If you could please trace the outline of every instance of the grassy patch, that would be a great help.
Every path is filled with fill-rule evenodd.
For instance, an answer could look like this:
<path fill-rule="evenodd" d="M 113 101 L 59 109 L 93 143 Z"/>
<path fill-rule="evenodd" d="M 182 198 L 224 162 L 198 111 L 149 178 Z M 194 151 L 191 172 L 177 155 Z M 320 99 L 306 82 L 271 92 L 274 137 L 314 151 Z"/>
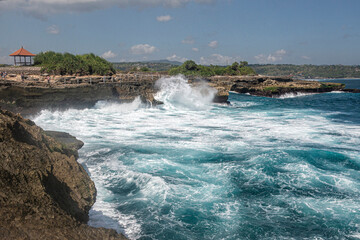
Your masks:
<path fill-rule="evenodd" d="M 274 86 L 270 87 L 266 87 L 265 86 L 264 91 L 275 92 L 276 92 L 280 89 L 277 87 Z"/>

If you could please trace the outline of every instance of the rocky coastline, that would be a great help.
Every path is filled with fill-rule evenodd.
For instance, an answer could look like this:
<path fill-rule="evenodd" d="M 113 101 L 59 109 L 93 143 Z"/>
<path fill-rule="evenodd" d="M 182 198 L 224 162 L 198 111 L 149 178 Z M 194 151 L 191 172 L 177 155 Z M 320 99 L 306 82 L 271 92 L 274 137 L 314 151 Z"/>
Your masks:
<path fill-rule="evenodd" d="M 69 134 L 51 131 L 45 131 L 38 127 L 31 120 L 25 119 L 15 112 L 29 117 L 43 109 L 90 108 L 99 100 L 129 102 L 140 96 L 144 103 L 153 104 L 162 104 L 155 100 L 154 96 L 157 91 L 155 82 L 163 76 L 156 74 L 119 74 L 110 77 L 98 76 L 53 76 L 47 81 L 47 76 L 39 75 L 28 75 L 24 81 L 19 80 L 19 75 L 14 73 L 5 80 L 0 80 L 0 202 L 0 239 L 127 239 L 113 230 L 101 228 L 93 228 L 87 225 L 88 213 L 96 198 L 96 191 L 95 186 L 86 172 L 76 160 L 78 156 L 77 150 L 84 144 Z M 227 103 L 230 91 L 268 97 L 278 97 L 287 93 L 317 93 L 335 91 L 343 91 L 356 92 L 356 90 L 344 90 L 344 84 L 300 80 L 284 77 L 254 76 L 217 76 L 203 79 L 189 77 L 189 83 L 195 85 L 205 81 L 218 91 L 213 102 Z"/>
<path fill-rule="evenodd" d="M 248 93 L 252 95 L 257 96 L 270 97 L 275 98 L 288 93 L 321 93 L 335 91 L 341 91 L 345 89 L 345 85 L 340 83 L 331 83 L 314 81 L 310 81 L 294 79 L 290 77 L 270 76 L 217 76 L 209 78 L 208 81 L 210 85 L 215 87 L 225 93 L 232 91 L 239 93 Z M 349 92 L 353 92 L 356 90 L 349 90 Z"/>
<path fill-rule="evenodd" d="M 124 102 L 132 101 L 139 96 L 144 103 L 153 105 L 161 103 L 154 98 L 154 96 L 158 90 L 154 82 L 167 75 L 140 73 L 133 73 L 131 74 L 117 74 L 113 76 L 52 76 L 47 81 L 47 76 L 41 75 L 27 75 L 25 80 L 21 81 L 19 75 L 15 74 L 10 74 L 8 79 L 4 80 L 0 80 L 0 106 L 5 109 L 28 116 L 38 113 L 41 109 L 60 110 L 71 108 L 86 108 L 94 106 L 96 102 L 102 100 Z M 227 103 L 230 90 L 240 93 L 249 93 L 256 96 L 277 97 L 287 93 L 318 93 L 344 90 L 345 85 L 338 83 L 329 83 L 313 81 L 298 80 L 288 77 L 254 76 L 216 76 L 207 78 L 188 77 L 190 84 L 195 85 L 200 82 L 206 81 L 212 87 L 218 90 L 214 100 L 217 103 Z M 349 92 L 356 92 L 356 90 L 345 89 Z"/>
<path fill-rule="evenodd" d="M 53 132 L 47 132 L 43 130 L 30 120 L 22 118 L 19 114 L 15 114 L 5 110 L 0 110 L 0 230 L 0 239 L 126 239 L 123 235 L 119 234 L 114 230 L 102 228 L 94 228 L 87 225 L 88 213 L 96 198 L 96 190 L 94 184 L 85 170 L 76 160 L 77 156 L 77 151 L 84 143 L 65 133 Z"/>
<path fill-rule="evenodd" d="M 102 100 L 124 102 L 132 101 L 139 95 L 144 103 L 155 104 L 159 103 L 153 97 L 156 92 L 155 83 L 162 75 L 146 75 L 126 74 L 114 76 L 86 76 L 82 77 L 70 76 L 52 76 L 48 82 L 46 76 L 38 75 L 28 75 L 24 81 L 19 80 L 19 76 L 14 74 L 5 80 L 0 80 L 0 106 L 5 109 L 21 114 L 25 116 L 30 116 L 37 113 L 43 109 L 58 110 L 63 110 L 69 108 L 86 108 L 94 106 L 96 102 Z"/>

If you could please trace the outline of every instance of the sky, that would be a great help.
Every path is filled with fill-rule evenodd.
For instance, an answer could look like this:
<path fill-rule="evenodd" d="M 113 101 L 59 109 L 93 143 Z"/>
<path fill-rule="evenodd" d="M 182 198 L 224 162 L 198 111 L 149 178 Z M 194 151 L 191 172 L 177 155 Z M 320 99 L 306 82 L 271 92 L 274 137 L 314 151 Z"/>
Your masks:
<path fill-rule="evenodd" d="M 360 0 L 0 0 L 0 63 L 12 63 L 12 59 L 8 55 L 22 47 L 33 53 L 52 51 L 76 54 L 94 53 L 112 62 L 160 60 L 164 59 L 175 61 L 193 60 L 200 64 L 228 65 L 235 61 L 247 61 L 252 64 L 329 64 L 360 65 Z"/>

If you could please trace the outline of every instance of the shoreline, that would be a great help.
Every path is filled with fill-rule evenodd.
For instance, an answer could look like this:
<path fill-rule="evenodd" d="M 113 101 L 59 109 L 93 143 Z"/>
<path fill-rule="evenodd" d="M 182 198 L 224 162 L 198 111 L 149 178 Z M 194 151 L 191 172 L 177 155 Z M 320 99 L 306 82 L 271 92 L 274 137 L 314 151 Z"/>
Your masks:
<path fill-rule="evenodd" d="M 77 160 L 78 150 L 82 147 L 83 142 L 66 133 L 51 131 L 45 131 L 30 120 L 8 111 L 0 109 L 0 154 L 2 161 L 0 161 L 0 200 L 1 204 L 0 213 L 0 239 L 90 239 L 113 239 L 126 240 L 126 237 L 112 229 L 90 227 L 87 223 L 89 219 L 89 212 L 96 199 L 96 190 L 95 185 L 88 174 Z"/>
<path fill-rule="evenodd" d="M 55 101 L 54 109 L 62 104 L 66 107 L 74 107 L 74 99 L 80 100 L 79 108 L 93 104 L 96 99 L 116 100 L 120 102 L 131 101 L 131 97 L 133 97 L 140 92 L 144 98 L 145 101 L 156 93 L 153 80 L 142 79 L 129 75 L 129 79 L 125 79 L 121 82 L 106 82 L 101 82 L 102 79 L 96 79 L 100 82 L 90 84 L 85 82 L 78 84 L 76 77 L 61 77 L 67 81 L 73 82 L 68 84 L 60 83 L 48 86 L 43 82 L 25 81 L 27 82 L 15 81 L 0 81 L 0 100 L 3 100 L 4 93 L 10 90 L 9 96 L 15 94 L 19 94 L 24 97 L 23 102 L 16 98 L 13 105 L 22 104 L 23 110 L 28 108 L 40 99 L 40 103 L 38 106 L 38 111 L 49 108 L 51 105 L 48 101 Z M 330 87 L 317 87 L 307 81 L 294 80 L 287 78 L 263 76 L 249 77 L 230 77 L 216 76 L 216 77 L 205 79 L 208 84 L 218 89 L 225 96 L 227 101 L 229 92 L 244 93 L 250 91 L 252 95 L 269 97 L 278 96 L 289 93 L 300 93 L 302 89 L 306 93 L 316 93 L 336 91 L 344 85 L 338 84 L 331 84 Z M 194 86 L 205 81 L 194 78 L 188 80 Z M 77 156 L 77 149 L 76 152 L 72 151 L 67 151 L 68 155 Z M 143 83 L 147 84 L 145 89 L 140 90 Z M 69 102 L 65 101 L 68 97 L 73 98 Z M 87 76 L 82 79 L 90 78 Z M 48 133 L 57 135 L 57 133 Z M 133 87 L 137 87 L 135 91 Z M 88 101 L 80 101 L 84 99 Z"/>
<path fill-rule="evenodd" d="M 5 80 L 0 80 L 0 106 L 6 109 L 28 116 L 38 113 L 41 109 L 60 110 L 70 108 L 85 108 L 94 106 L 97 101 L 104 100 L 120 102 L 127 102 L 132 101 L 139 95 L 143 103 L 154 105 L 162 104 L 154 98 L 155 94 L 159 90 L 155 83 L 158 79 L 171 76 L 166 75 L 147 73 L 133 73 L 131 74 L 118 74 L 111 76 L 51 76 L 49 82 L 44 75 L 27 75 L 25 80 L 21 81 L 20 75 L 12 74 Z M 196 86 L 205 82 L 211 87 L 217 90 L 213 103 L 228 103 L 229 91 L 234 91 L 240 93 L 250 93 L 251 95 L 269 97 L 278 97 L 284 94 L 301 92 L 308 93 L 317 93 L 343 90 L 346 86 L 340 83 L 299 80 L 287 77 L 271 76 L 217 76 L 202 78 L 191 76 L 187 77 L 189 85 Z"/>
<path fill-rule="evenodd" d="M 108 156 L 107 153 L 113 150 L 108 149 L 110 150 L 106 150 L 103 154 L 100 155 Z M 114 115 L 109 115 L 111 119 L 111 120 L 115 120 L 118 124 L 120 121 L 116 121 Z M 104 146 L 100 146 L 99 148 L 94 147 L 93 149 L 95 150 L 96 149 L 103 149 Z M 96 174 L 94 173 L 95 176 L 94 180 L 97 179 L 96 182 L 98 183 L 99 181 L 100 183 L 99 178 L 96 178 Z M 130 214 L 131 214 L 132 209 L 128 209 L 127 213 Z M 246 107 L 242 112 L 246 114 Z M 98 133 L 97 128 L 96 129 L 95 127 L 94 132 Z M 266 101 L 268 102 L 266 99 L 259 100 L 262 101 Z M 105 135 L 99 134 L 96 135 L 99 136 L 103 136 Z M 68 116 L 67 114 L 66 119 L 69 119 L 69 114 Z M 88 150 L 92 149 L 92 147 L 87 148 L 87 150 Z M 78 113 L 76 115 L 78 116 L 82 113 Z M 140 115 L 143 115 L 139 117 L 141 117 L 146 116 L 142 114 Z M 292 102 L 299 102 L 297 101 L 289 101 Z M 303 115 L 300 115 L 301 117 L 302 119 Z M 206 121 L 206 118 L 204 118 L 204 121 Z M 63 121 L 57 121 L 58 123 Z M 256 125 L 258 125 L 258 122 L 256 122 Z M 126 138 L 124 142 L 128 142 L 126 140 Z M 103 159 L 109 159 L 107 157 Z M 123 161 L 123 159 L 119 159 L 119 160 Z M 88 158 L 91 159 L 92 157 L 92 156 Z M 269 126 L 265 126 L 264 128 L 265 128 Z M 102 158 L 102 156 L 100 157 L 99 155 L 99 158 Z M 119 204 L 121 205 L 121 200 Z M 113 135 L 116 136 L 120 136 L 118 135 Z M 73 114 L 70 116 L 74 116 Z M 92 115 L 90 116 L 94 116 L 96 115 Z M 251 99 L 254 100 L 255 98 Z M 245 117 L 246 119 L 246 115 L 245 114 Z M 300 100 L 298 101 L 303 101 L 301 100 Z M 107 113 L 106 116 L 108 116 Z M 47 119 L 49 119 L 48 116 Z M 120 132 L 119 132 L 120 134 L 122 133 Z M 116 218 L 115 218 L 113 219 L 118 219 Z M 269 101 L 272 102 L 274 101 Z M 275 102 L 279 102 L 277 101 L 276 101 Z M 81 122 L 83 121 L 82 119 Z M 121 134 L 120 137 L 121 139 Z M 116 140 L 115 137 L 114 139 Z M 249 106 L 251 106 L 250 104 Z M 109 126 L 111 126 L 110 124 Z M 113 138 L 112 136 L 111 138 Z M 126 144 L 125 146 L 127 146 Z M 97 156 L 96 154 L 95 156 Z M 125 159 L 124 161 L 126 161 Z M 118 191 L 117 193 L 119 193 Z M 109 216 L 111 216 L 110 214 Z M 141 219 L 140 217 L 139 219 Z M 241 109 L 240 110 L 241 112 Z M 110 135 L 111 137 L 111 134 Z M 151 146 L 151 143 L 150 144 Z"/>

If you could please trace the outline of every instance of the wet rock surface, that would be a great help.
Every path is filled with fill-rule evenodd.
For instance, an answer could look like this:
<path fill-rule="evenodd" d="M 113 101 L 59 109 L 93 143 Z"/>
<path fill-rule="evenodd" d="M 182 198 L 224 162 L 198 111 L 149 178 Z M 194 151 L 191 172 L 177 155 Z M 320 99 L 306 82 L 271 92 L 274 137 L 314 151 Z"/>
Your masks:
<path fill-rule="evenodd" d="M 73 76 L 54 76 L 49 84 L 46 80 L 39 81 L 44 76 L 32 76 L 27 80 L 23 82 L 16 80 L 16 76 L 13 80 L 0 80 L 0 106 L 5 109 L 27 116 L 35 115 L 43 109 L 58 110 L 64 110 L 70 108 L 77 108 L 79 109 L 93 107 L 97 102 L 101 100 L 123 102 L 128 102 L 132 101 L 139 96 L 143 103 L 154 105 L 162 103 L 153 98 L 159 89 L 156 89 L 155 82 L 162 77 L 169 77 L 165 75 L 153 74 L 118 74 L 115 76 L 85 76 L 81 77 Z M 310 93 L 315 93 L 328 92 L 342 90 L 345 88 L 344 84 L 313 81 L 296 80 L 289 77 L 265 76 L 213 76 L 215 77 L 204 78 L 188 77 L 189 83 L 195 85 L 200 82 L 204 82 L 218 90 L 213 101 L 217 103 L 228 103 L 229 91 L 234 91 L 240 93 L 249 93 L 252 95 L 270 97 L 277 97 L 287 93 L 297 93 L 301 92 Z"/>
<path fill-rule="evenodd" d="M 0 239 L 126 239 L 114 230 L 99 228 L 94 228 L 86 225 L 89 210 L 95 201 L 96 191 L 94 184 L 84 169 L 76 160 L 77 149 L 82 146 L 82 142 L 67 134 L 55 132 L 46 132 L 37 126 L 30 120 L 23 118 L 19 115 L 0 109 Z"/>
<path fill-rule="evenodd" d="M 64 110 L 70 108 L 77 108 L 79 109 L 93 107 L 98 101 L 102 100 L 124 102 L 133 101 L 136 97 L 140 96 L 146 104 L 148 102 L 155 104 L 157 103 L 153 96 L 156 91 L 154 88 L 154 81 L 130 81 L 101 83 L 62 84 L 64 83 L 48 84 L 41 82 L 23 82 L 0 81 L 0 106 L 5 109 L 27 116 L 35 115 L 43 109 L 58 110 Z"/>
<path fill-rule="evenodd" d="M 229 91 L 234 91 L 240 93 L 248 93 L 252 95 L 258 96 L 271 97 L 278 97 L 284 94 L 289 93 L 318 93 L 336 91 L 345 89 L 345 85 L 340 83 L 328 83 L 324 82 L 312 81 L 299 80 L 288 77 L 266 76 L 216 76 L 208 79 L 210 85 L 220 90 L 218 94 L 224 100 Z"/>

